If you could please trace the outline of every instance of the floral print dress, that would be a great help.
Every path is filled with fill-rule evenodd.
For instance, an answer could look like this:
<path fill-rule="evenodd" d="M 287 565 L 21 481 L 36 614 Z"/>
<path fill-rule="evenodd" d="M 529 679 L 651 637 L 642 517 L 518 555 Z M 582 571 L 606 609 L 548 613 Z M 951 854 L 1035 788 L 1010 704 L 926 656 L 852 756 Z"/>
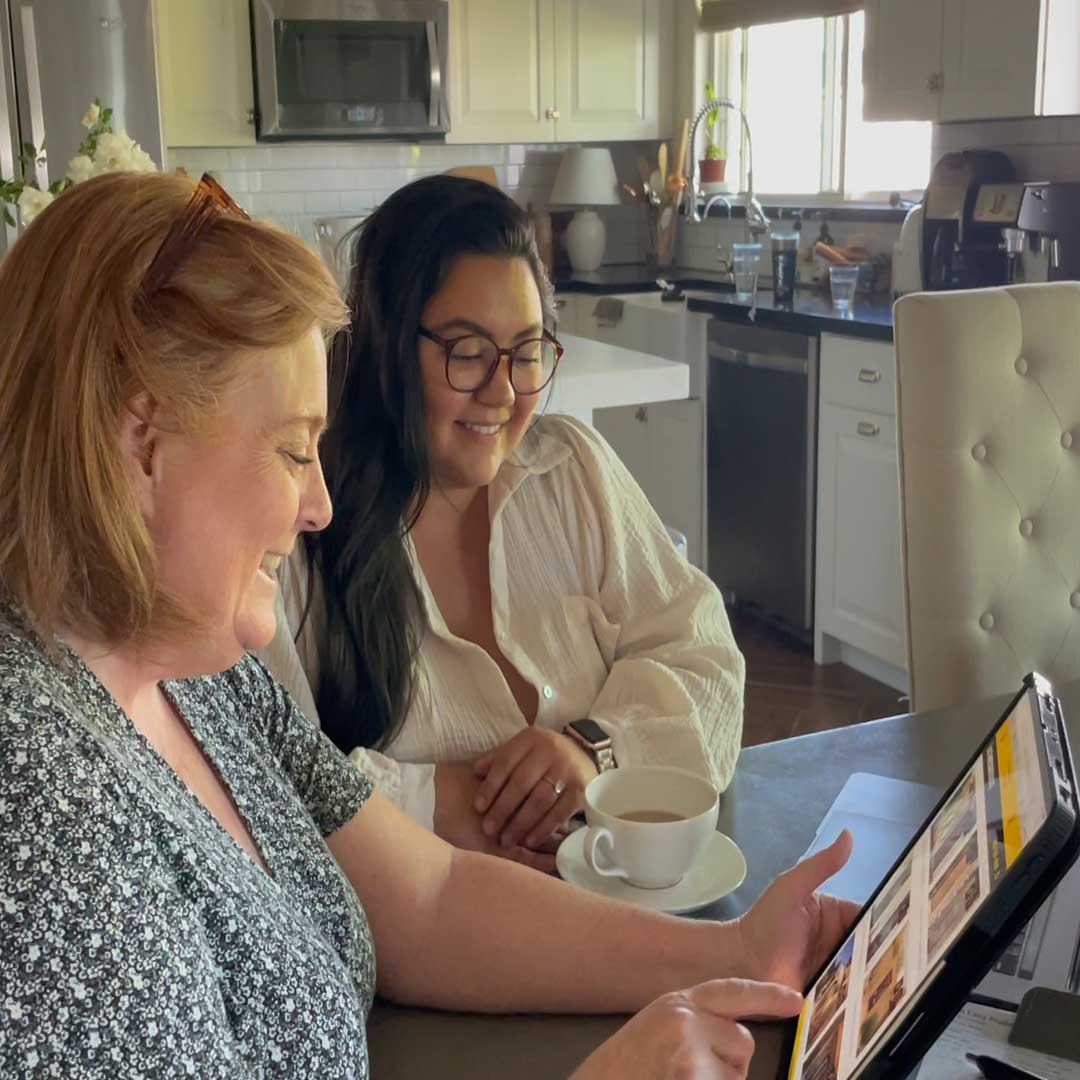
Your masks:
<path fill-rule="evenodd" d="M 361 808 L 372 785 L 303 717 L 258 661 L 250 657 L 221 675 L 162 684 L 226 786 L 270 870 L 268 875 L 227 833 L 130 722 L 94 675 L 62 645 L 59 659 L 50 658 L 12 609 L 0 606 L 0 1076 L 81 1078 L 270 1077 L 365 1078 L 368 1074 L 365 1023 L 376 983 L 373 945 L 363 907 L 323 841 Z"/>

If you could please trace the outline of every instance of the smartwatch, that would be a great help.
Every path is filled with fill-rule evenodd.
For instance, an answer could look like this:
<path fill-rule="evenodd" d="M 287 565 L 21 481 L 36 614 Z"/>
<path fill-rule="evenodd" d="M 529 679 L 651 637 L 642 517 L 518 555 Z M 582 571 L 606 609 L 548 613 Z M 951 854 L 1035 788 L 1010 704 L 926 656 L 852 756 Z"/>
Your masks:
<path fill-rule="evenodd" d="M 569 723 L 564 729 L 564 734 L 573 739 L 588 752 L 600 773 L 614 769 L 616 765 L 611 738 L 595 721 L 588 719 L 581 719 Z"/>

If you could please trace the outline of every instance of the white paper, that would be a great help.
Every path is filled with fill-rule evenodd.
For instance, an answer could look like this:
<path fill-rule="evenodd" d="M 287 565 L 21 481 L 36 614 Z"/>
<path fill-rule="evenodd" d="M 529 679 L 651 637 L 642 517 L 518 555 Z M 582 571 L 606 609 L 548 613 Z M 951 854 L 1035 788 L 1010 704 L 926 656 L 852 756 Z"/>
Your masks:
<path fill-rule="evenodd" d="M 1027 1049 L 1015 1047 L 1007 1042 L 1015 1016 L 1012 1012 L 969 1003 L 962 1010 L 927 1054 L 918 1069 L 909 1080 L 981 1080 L 982 1075 L 977 1066 L 966 1059 L 965 1054 L 987 1055 L 1050 1080 L 1080 1080 L 1080 1064 Z"/>
<path fill-rule="evenodd" d="M 861 904 L 866 901 L 891 868 L 918 828 L 925 822 L 941 794 L 938 788 L 867 773 L 855 773 L 850 777 L 825 816 L 806 854 L 810 855 L 832 843 L 846 827 L 853 833 L 854 850 L 847 865 L 823 885 L 824 891 Z"/>

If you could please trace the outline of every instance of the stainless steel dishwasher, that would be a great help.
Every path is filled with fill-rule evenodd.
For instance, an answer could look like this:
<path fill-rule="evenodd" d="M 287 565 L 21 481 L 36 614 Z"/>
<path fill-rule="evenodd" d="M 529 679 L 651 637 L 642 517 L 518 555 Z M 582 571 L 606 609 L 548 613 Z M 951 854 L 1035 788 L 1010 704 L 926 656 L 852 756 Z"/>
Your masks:
<path fill-rule="evenodd" d="M 813 629 L 818 357 L 818 337 L 733 323 L 713 318 L 708 325 L 707 408 L 707 485 L 708 571 L 731 604 L 752 609 L 808 640 Z"/>

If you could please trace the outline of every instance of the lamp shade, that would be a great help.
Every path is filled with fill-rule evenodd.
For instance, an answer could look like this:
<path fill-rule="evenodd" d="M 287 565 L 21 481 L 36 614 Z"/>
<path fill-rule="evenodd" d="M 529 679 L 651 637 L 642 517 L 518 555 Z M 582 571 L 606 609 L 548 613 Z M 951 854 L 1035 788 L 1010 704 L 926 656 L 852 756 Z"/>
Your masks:
<path fill-rule="evenodd" d="M 551 197 L 551 206 L 586 206 L 615 205 L 619 203 L 616 174 L 610 151 L 603 147 L 570 149 L 563 154 Z"/>

